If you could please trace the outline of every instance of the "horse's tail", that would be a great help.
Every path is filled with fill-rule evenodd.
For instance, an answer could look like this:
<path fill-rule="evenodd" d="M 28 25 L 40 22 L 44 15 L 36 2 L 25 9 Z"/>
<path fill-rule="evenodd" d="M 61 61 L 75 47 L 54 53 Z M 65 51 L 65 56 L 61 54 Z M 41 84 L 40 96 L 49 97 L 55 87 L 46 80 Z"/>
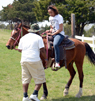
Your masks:
<path fill-rule="evenodd" d="M 88 57 L 91 63 L 93 63 L 95 66 L 95 55 L 93 51 L 89 45 L 88 43 L 85 43 L 86 50 L 86 54 Z"/>

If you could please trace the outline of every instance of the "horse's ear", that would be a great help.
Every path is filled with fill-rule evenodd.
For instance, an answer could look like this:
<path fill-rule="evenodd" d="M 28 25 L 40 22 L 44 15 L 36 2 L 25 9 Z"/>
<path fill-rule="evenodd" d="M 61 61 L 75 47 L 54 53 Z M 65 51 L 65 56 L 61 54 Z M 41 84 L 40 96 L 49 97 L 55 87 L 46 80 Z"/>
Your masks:
<path fill-rule="evenodd" d="M 19 24 L 18 28 L 21 28 L 22 24 L 22 20 L 18 18 L 18 22 Z"/>
<path fill-rule="evenodd" d="M 43 39 L 46 39 L 46 36 L 42 36 Z"/>
<path fill-rule="evenodd" d="M 22 23 L 20 23 L 18 27 L 19 28 L 23 27 L 22 26 Z"/>

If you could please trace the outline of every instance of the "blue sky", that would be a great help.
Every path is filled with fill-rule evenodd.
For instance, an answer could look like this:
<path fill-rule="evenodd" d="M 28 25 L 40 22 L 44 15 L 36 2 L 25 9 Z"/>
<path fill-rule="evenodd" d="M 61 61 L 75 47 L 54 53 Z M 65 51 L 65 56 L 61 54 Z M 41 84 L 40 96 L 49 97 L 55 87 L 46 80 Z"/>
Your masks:
<path fill-rule="evenodd" d="M 14 0 L 0 0 L 0 10 L 2 10 L 2 6 L 7 6 L 8 4 L 12 4 Z"/>

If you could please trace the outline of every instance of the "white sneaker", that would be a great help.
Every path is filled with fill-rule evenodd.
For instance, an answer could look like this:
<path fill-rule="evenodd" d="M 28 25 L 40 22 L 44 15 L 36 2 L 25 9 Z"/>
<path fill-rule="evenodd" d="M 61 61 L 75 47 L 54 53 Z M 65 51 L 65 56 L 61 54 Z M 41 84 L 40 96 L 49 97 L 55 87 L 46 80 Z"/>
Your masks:
<path fill-rule="evenodd" d="M 31 100 L 36 101 L 40 101 L 37 96 L 38 95 L 33 95 L 33 93 L 30 97 Z"/>
<path fill-rule="evenodd" d="M 24 96 L 22 101 L 32 101 L 27 97 L 25 98 Z"/>
<path fill-rule="evenodd" d="M 58 63 L 56 63 L 55 66 L 55 68 L 60 68 L 60 64 Z"/>

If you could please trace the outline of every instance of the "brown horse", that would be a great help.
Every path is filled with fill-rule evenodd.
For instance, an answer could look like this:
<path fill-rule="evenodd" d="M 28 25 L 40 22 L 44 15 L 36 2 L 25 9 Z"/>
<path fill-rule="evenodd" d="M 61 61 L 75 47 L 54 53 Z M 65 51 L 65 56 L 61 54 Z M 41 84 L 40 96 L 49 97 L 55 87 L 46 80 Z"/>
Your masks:
<path fill-rule="evenodd" d="M 80 84 L 79 92 L 77 93 L 76 97 L 80 97 L 82 96 L 83 80 L 84 75 L 83 72 L 83 62 L 85 54 L 89 57 L 91 63 L 92 62 L 94 65 L 95 63 L 95 55 L 90 46 L 86 43 L 80 41 L 76 39 L 71 38 L 71 39 L 75 44 L 75 48 L 68 50 L 66 50 L 66 58 L 67 70 L 68 70 L 70 74 L 70 78 L 68 82 L 65 87 L 64 94 L 64 96 L 68 94 L 70 86 L 74 77 L 76 73 L 75 69 L 74 71 L 73 63 L 75 62 L 78 72 L 79 76 Z M 18 37 L 19 30 L 17 30 L 22 28 L 20 27 L 22 27 L 23 35 L 27 34 L 28 33 L 27 30 L 28 28 L 26 26 L 21 26 L 23 25 L 21 24 L 15 28 L 12 32 L 11 37 L 8 41 L 6 45 L 7 48 L 10 49 L 14 49 L 15 46 L 14 45 L 14 44 L 16 41 Z M 48 93 L 47 87 L 45 82 L 43 85 L 44 93 L 42 99 L 47 97 Z M 48 50 L 48 59 L 49 61 L 48 66 L 50 66 L 52 61 L 50 56 L 51 52 L 51 50 Z M 47 39 L 45 36 L 43 39 L 45 47 L 46 48 L 47 43 Z M 18 41 L 15 45 L 18 45 L 19 39 Z M 20 36 L 19 40 L 21 38 Z"/>

